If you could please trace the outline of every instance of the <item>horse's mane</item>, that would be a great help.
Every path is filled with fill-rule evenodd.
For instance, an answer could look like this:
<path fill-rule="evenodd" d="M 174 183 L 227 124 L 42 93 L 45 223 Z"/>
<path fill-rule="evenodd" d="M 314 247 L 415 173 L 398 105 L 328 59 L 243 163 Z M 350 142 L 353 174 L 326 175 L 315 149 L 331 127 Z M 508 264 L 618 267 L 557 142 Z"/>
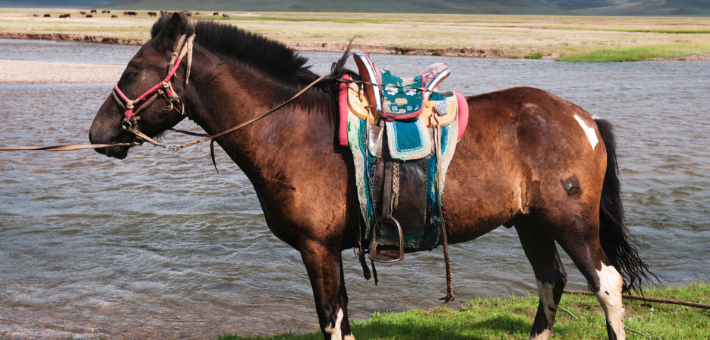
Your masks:
<path fill-rule="evenodd" d="M 304 65 L 308 62 L 306 58 L 299 56 L 297 52 L 281 43 L 263 36 L 239 28 L 233 25 L 223 24 L 211 21 L 199 21 L 193 24 L 181 13 L 180 14 L 183 18 L 182 34 L 188 34 L 194 32 L 196 36 L 195 42 L 211 52 L 240 61 L 287 83 L 296 84 L 308 84 L 319 77 Z M 162 16 L 153 26 L 151 30 L 151 36 L 156 37 L 167 23 L 171 16 Z"/>
<path fill-rule="evenodd" d="M 310 70 L 310 66 L 306 66 L 308 59 L 299 55 L 296 51 L 280 42 L 271 39 L 264 36 L 241 29 L 236 26 L 212 21 L 200 21 L 196 22 L 186 17 L 183 13 L 179 13 L 182 18 L 183 25 L 181 29 L 181 34 L 196 34 L 196 43 L 210 51 L 249 65 L 278 79 L 287 84 L 299 86 L 307 85 L 320 77 Z M 345 62 L 351 53 L 349 45 L 342 58 L 333 64 L 330 77 L 317 86 L 335 98 L 337 91 L 337 82 L 334 80 L 344 74 L 355 74 L 344 68 Z M 170 18 L 170 15 L 162 15 L 151 29 L 151 38 L 156 37 L 165 26 Z"/>

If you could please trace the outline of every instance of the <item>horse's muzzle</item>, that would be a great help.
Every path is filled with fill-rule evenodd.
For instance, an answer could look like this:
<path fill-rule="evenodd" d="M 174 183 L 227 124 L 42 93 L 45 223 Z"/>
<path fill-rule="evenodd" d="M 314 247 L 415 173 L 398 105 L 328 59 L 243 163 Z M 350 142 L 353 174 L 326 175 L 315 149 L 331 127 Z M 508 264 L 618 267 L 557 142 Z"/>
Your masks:
<path fill-rule="evenodd" d="M 106 155 L 107 157 L 111 157 L 119 159 L 124 159 L 127 157 L 128 151 L 131 148 L 128 146 L 114 146 L 110 147 L 93 149 L 98 153 Z M 108 144 L 117 143 L 117 140 L 126 139 L 125 133 L 119 133 L 115 138 L 111 138 L 110 141 L 106 142 L 99 141 L 94 138 L 91 132 L 89 134 L 89 139 L 92 144 Z"/>

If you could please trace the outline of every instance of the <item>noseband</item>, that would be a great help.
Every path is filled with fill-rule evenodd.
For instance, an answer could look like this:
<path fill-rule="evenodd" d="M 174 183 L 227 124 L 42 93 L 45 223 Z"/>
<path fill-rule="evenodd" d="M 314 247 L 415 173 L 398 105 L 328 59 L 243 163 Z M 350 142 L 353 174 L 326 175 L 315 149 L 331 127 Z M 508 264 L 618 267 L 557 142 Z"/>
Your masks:
<path fill-rule="evenodd" d="M 185 84 L 189 84 L 189 79 L 192 61 L 193 42 L 196 35 L 193 35 L 186 39 L 187 35 L 181 35 L 177 45 L 182 47 L 179 56 L 176 51 L 172 53 L 171 60 L 168 69 L 168 73 L 164 80 L 154 86 L 134 100 L 129 99 L 118 87 L 118 83 L 114 84 L 112 96 L 116 102 L 124 111 L 124 118 L 122 124 L 122 128 L 136 135 L 138 138 L 155 145 L 162 145 L 142 133 L 138 130 L 139 113 L 152 105 L 160 95 L 165 100 L 166 106 L 163 110 L 164 114 L 176 110 L 184 115 L 185 113 L 184 102 L 175 92 L 171 84 L 171 80 L 179 67 L 183 59 L 187 54 L 187 65 L 185 77 Z M 144 103 L 136 109 L 135 106 L 140 103 Z"/>

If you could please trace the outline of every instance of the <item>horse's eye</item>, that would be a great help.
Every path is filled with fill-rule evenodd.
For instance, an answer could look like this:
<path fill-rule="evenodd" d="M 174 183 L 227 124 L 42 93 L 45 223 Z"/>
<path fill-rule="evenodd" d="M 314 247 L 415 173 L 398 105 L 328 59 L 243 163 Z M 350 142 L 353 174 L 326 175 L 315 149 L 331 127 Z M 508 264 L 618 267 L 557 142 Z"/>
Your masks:
<path fill-rule="evenodd" d="M 138 76 L 138 72 L 128 72 L 126 75 L 126 80 L 130 80 L 129 81 L 134 79 Z"/>

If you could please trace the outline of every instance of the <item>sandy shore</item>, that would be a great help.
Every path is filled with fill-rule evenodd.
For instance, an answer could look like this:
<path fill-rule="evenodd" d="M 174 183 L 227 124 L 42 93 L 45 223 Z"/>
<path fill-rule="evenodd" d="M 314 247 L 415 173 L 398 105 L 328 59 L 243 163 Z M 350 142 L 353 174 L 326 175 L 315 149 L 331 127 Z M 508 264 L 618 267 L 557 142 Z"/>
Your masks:
<path fill-rule="evenodd" d="M 80 63 L 54 62 L 40 61 L 5 60 L 0 60 L 0 83 L 5 84 L 40 83 L 112 83 L 118 81 L 126 65 L 111 65 Z"/>

